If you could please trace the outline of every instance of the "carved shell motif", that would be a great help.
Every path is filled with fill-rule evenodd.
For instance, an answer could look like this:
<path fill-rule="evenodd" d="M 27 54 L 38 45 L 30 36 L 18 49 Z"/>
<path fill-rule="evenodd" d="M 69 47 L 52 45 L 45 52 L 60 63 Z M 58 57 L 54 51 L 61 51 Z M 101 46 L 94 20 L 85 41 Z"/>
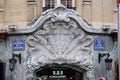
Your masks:
<path fill-rule="evenodd" d="M 44 25 L 44 26 L 40 28 L 40 30 L 35 33 L 35 34 L 28 37 L 27 39 L 29 50 L 30 56 L 34 57 L 34 59 L 36 59 L 40 61 L 40 62 L 51 63 L 60 63 L 71 62 L 69 63 L 79 62 L 84 64 L 85 61 L 86 63 L 86 59 L 91 59 L 89 55 L 90 55 L 91 51 L 90 47 L 92 42 L 93 41 L 91 36 L 90 35 L 86 35 L 82 30 L 82 29 L 78 27 L 77 23 L 74 21 L 72 20 L 68 23 L 62 22 L 58 22 L 54 23 L 50 21 L 47 21 Z M 91 61 L 93 60 L 89 60 Z"/>

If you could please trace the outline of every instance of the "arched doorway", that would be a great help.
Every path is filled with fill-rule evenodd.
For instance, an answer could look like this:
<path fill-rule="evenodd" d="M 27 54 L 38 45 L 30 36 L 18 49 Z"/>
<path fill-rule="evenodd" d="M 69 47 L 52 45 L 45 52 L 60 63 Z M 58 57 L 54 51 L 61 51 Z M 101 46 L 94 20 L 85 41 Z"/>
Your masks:
<path fill-rule="evenodd" d="M 84 70 L 72 65 L 73 66 L 69 65 L 47 65 L 35 71 L 34 76 L 34 80 L 83 80 L 84 76 L 84 72 L 86 72 Z"/>
<path fill-rule="evenodd" d="M 33 25 L 31 25 L 33 29 L 31 29 L 28 33 L 30 32 L 34 34 L 30 34 L 27 38 L 27 47 L 28 55 L 26 63 L 26 80 L 34 80 L 40 77 L 40 80 L 41 80 L 41 76 L 46 75 L 48 76 L 46 77 L 51 77 L 47 75 L 52 75 L 52 77 L 58 77 L 59 77 L 58 74 L 64 75 L 68 80 L 67 73 L 74 73 L 72 74 L 75 78 L 77 74 L 82 77 L 81 80 L 87 80 L 87 79 L 91 80 L 95 80 L 94 73 L 94 67 L 92 57 L 92 45 L 94 38 L 93 36 L 88 34 L 89 33 L 97 33 L 101 31 L 96 30 L 92 31 L 94 30 L 84 21 L 76 14 L 76 12 L 69 10 L 63 6 L 59 6 L 57 7 L 47 12 L 47 10 L 44 15 L 37 20 Z M 80 71 L 70 67 L 61 66 L 50 66 L 42 69 L 40 68 L 43 66 L 47 64 L 73 64 L 79 66 L 79 68 L 85 69 L 87 71 L 85 72 L 80 72 Z M 53 71 L 57 67 L 57 68 L 58 70 Z M 50 73 L 49 67 L 50 67 L 51 71 Z M 43 72 L 47 72 L 48 70 L 48 74 Z M 55 73 L 55 75 L 52 74 Z M 43 73 L 45 74 L 40 74 Z M 84 73 L 84 78 L 83 76 Z"/>

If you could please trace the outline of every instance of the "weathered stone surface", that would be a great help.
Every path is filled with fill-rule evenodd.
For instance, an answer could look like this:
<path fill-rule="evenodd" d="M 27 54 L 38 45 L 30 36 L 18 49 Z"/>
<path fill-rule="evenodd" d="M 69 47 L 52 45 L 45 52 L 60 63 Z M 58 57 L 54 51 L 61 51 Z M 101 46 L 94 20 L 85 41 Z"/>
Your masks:
<path fill-rule="evenodd" d="M 27 71 L 26 76 L 27 74 L 27 80 L 32 80 L 34 71 L 39 68 L 46 65 L 47 64 L 55 64 L 53 63 L 60 64 L 64 64 L 62 63 L 69 64 L 73 64 L 73 63 L 83 69 L 85 69 L 87 74 L 86 75 L 85 79 L 94 80 L 93 64 L 92 60 L 91 49 L 91 45 L 93 41 L 93 37 L 89 35 L 88 35 L 82 30 L 81 26 L 77 24 L 77 23 L 74 19 L 70 18 L 67 17 L 67 14 L 65 10 L 61 10 L 65 12 L 64 13 L 60 10 L 65 8 L 58 8 L 58 12 L 57 9 L 55 13 L 54 13 L 52 18 L 45 22 L 43 26 L 32 35 L 28 36 L 27 40 L 28 46 L 28 54 L 29 56 L 27 60 Z"/>

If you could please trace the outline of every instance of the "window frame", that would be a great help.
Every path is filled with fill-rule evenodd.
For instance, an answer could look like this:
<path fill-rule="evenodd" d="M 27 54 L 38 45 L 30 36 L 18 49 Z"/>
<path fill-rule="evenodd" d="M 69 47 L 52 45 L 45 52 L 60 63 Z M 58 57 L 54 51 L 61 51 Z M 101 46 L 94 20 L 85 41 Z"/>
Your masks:
<path fill-rule="evenodd" d="M 46 9 L 51 9 L 55 7 L 55 0 L 43 0 L 43 11 L 48 10 Z"/>
<path fill-rule="evenodd" d="M 74 9 L 75 10 L 76 9 L 75 5 L 75 1 L 77 0 L 43 0 L 43 11 L 48 10 L 46 9 L 51 9 L 55 7 L 55 5 L 60 4 L 64 4 L 62 5 L 66 6 L 66 8 L 70 9 Z M 46 3 L 50 5 L 51 6 L 46 5 Z"/>

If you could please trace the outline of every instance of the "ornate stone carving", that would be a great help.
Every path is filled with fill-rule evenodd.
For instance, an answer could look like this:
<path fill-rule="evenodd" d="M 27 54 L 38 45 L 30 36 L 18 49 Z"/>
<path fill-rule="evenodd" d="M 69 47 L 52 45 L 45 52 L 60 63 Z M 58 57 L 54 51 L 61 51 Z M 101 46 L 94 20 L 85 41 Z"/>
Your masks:
<path fill-rule="evenodd" d="M 5 61 L 6 61 L 5 48 L 4 44 L 5 46 L 4 42 L 0 42 L 0 60 Z"/>
<path fill-rule="evenodd" d="M 56 12 L 56 8 L 55 11 L 52 16 L 51 21 L 53 22 L 60 21 L 64 22 L 62 21 L 67 22 L 71 21 L 69 20 L 71 19 L 67 16 L 66 9 L 65 7 L 61 7 L 61 9 L 60 10 Z"/>
<path fill-rule="evenodd" d="M 32 80 L 33 76 L 33 72 L 37 69 L 46 64 L 51 64 L 55 63 L 60 64 L 67 63 L 65 64 L 70 64 L 75 63 L 73 64 L 79 65 L 79 66 L 87 71 L 87 76 L 89 79 L 90 80 L 94 80 L 93 68 L 91 52 L 91 46 L 93 39 L 92 41 L 92 36 L 88 35 L 87 35 L 83 32 L 81 28 L 78 27 L 77 23 L 73 20 L 71 18 L 70 22 L 66 23 L 64 21 L 62 22 L 57 22 L 53 23 L 52 21 L 48 21 L 44 24 L 42 28 L 32 35 L 28 36 L 27 40 L 28 46 L 29 57 L 27 61 L 27 80 Z"/>
<path fill-rule="evenodd" d="M 77 65 L 81 68 L 85 69 L 86 71 L 86 75 L 85 80 L 94 80 L 94 76 L 92 59 L 91 50 L 91 45 L 93 41 L 92 38 L 93 40 L 92 36 L 86 34 L 86 33 L 83 31 L 88 29 L 87 27 L 91 28 L 80 18 L 76 18 L 78 17 L 76 12 L 72 10 L 67 9 L 64 7 L 58 7 L 52 10 L 49 10 L 43 13 L 42 17 L 39 18 L 33 26 L 36 25 L 37 29 L 35 33 L 32 35 L 28 36 L 27 40 L 28 46 L 28 56 L 26 64 L 27 64 L 27 69 L 26 77 L 27 75 L 27 80 L 33 80 L 34 72 L 37 68 L 38 69 L 47 64 L 55 64 L 53 63 L 60 64 L 73 64 Z"/>

